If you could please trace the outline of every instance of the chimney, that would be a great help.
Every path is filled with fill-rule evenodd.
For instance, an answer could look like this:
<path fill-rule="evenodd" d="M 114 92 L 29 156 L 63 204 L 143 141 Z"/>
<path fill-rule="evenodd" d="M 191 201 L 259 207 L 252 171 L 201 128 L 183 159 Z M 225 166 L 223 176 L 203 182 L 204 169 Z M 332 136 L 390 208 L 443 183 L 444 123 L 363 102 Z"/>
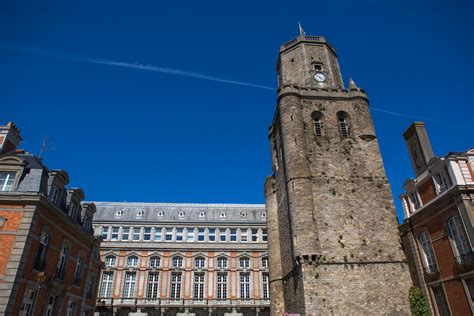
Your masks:
<path fill-rule="evenodd" d="M 403 134 L 405 140 L 412 164 L 414 170 L 417 177 L 427 170 L 429 161 L 434 157 L 434 154 L 432 148 L 425 126 L 424 122 L 414 122 Z"/>
<path fill-rule="evenodd" d="M 20 135 L 20 131 L 13 122 L 8 122 L 6 125 L 0 126 L 0 154 L 2 154 L 16 150 L 17 146 L 21 143 L 22 139 Z"/>

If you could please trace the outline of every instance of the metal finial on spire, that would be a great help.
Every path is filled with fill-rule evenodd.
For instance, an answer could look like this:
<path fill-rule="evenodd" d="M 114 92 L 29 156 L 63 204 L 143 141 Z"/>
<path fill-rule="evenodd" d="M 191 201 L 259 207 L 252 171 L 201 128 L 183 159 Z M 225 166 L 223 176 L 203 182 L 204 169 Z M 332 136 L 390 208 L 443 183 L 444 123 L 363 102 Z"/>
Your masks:
<path fill-rule="evenodd" d="M 304 36 L 305 35 L 305 31 L 304 31 L 303 27 L 302 27 L 300 22 L 298 22 L 300 36 Z"/>

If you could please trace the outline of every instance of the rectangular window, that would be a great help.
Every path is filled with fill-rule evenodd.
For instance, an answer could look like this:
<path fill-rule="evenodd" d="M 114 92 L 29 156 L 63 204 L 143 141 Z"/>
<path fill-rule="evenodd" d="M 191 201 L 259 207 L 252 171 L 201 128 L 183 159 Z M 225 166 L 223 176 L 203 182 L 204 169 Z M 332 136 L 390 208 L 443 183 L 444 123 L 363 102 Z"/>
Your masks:
<path fill-rule="evenodd" d="M 22 304 L 20 310 L 20 315 L 23 316 L 29 316 L 33 314 L 34 308 L 34 302 L 36 294 L 36 291 L 30 289 L 26 289 L 23 298 Z"/>
<path fill-rule="evenodd" d="M 201 242 L 205 241 L 205 228 L 198 228 L 198 241 Z"/>
<path fill-rule="evenodd" d="M 53 312 L 55 307 L 56 297 L 57 296 L 51 295 L 50 297 L 49 295 L 47 307 L 46 309 L 45 316 L 53 316 Z"/>
<path fill-rule="evenodd" d="M 140 240 L 141 228 L 142 227 L 133 227 L 133 237 L 132 235 L 133 241 L 138 241 Z"/>
<path fill-rule="evenodd" d="M 263 242 L 267 242 L 268 238 L 267 233 L 267 229 L 262 229 L 262 240 Z"/>
<path fill-rule="evenodd" d="M 170 299 L 180 299 L 181 297 L 182 278 L 182 274 L 178 272 L 175 272 L 171 273 L 171 280 L 170 293 Z"/>
<path fill-rule="evenodd" d="M 15 173 L 0 172 L 0 191 L 12 191 L 15 178 Z"/>
<path fill-rule="evenodd" d="M 102 275 L 101 285 L 100 288 L 99 293 L 99 297 L 104 298 L 106 298 L 111 297 L 112 293 L 114 272 L 106 272 L 104 271 Z"/>
<path fill-rule="evenodd" d="M 67 306 L 66 312 L 66 316 L 74 316 L 76 304 L 76 301 L 74 300 L 69 300 Z"/>
<path fill-rule="evenodd" d="M 215 242 L 216 240 L 216 229 L 214 228 L 209 228 L 208 231 L 208 240 L 211 242 Z"/>
<path fill-rule="evenodd" d="M 205 278 L 205 274 L 203 273 L 195 273 L 194 276 L 194 299 L 203 299 L 204 297 L 204 290 Z"/>
<path fill-rule="evenodd" d="M 151 239 L 151 227 L 145 227 L 144 230 L 143 240 L 146 241 L 150 241 Z"/>
<path fill-rule="evenodd" d="M 112 227 L 111 236 L 111 240 L 115 241 L 118 240 L 119 232 L 119 227 Z"/>
<path fill-rule="evenodd" d="M 248 229 L 241 229 L 241 242 L 248 242 Z"/>
<path fill-rule="evenodd" d="M 187 241 L 190 242 L 194 242 L 194 228 L 187 228 Z"/>
<path fill-rule="evenodd" d="M 159 291 L 158 293 L 159 287 L 159 273 L 157 272 L 150 272 L 148 276 L 147 299 L 155 299 L 159 297 Z"/>
<path fill-rule="evenodd" d="M 217 299 L 227 299 L 227 273 L 217 273 Z"/>
<path fill-rule="evenodd" d="M 441 316 L 447 316 L 451 315 L 449 309 L 444 292 L 444 291 L 441 285 L 433 287 L 432 286 L 432 291 L 434 296 L 437 308 L 440 315 Z"/>
<path fill-rule="evenodd" d="M 226 234 L 226 228 L 220 228 L 219 231 L 219 241 L 222 242 L 226 242 L 227 237 Z"/>
<path fill-rule="evenodd" d="M 124 280 L 123 297 L 126 298 L 134 298 L 135 296 L 136 273 L 134 272 L 127 272 L 126 271 Z"/>
<path fill-rule="evenodd" d="M 103 240 L 107 240 L 108 239 L 109 227 L 104 227 L 106 226 L 102 227 L 102 236 Z"/>
<path fill-rule="evenodd" d="M 417 192 L 413 192 L 409 194 L 409 198 L 412 204 L 413 209 L 416 210 L 416 209 L 420 208 L 421 204 L 418 198 L 418 196 Z"/>
<path fill-rule="evenodd" d="M 169 227 L 165 228 L 165 240 L 168 241 L 172 241 L 173 237 L 173 228 Z"/>
<path fill-rule="evenodd" d="M 313 64 L 314 70 L 317 71 L 322 71 L 322 64 Z"/>
<path fill-rule="evenodd" d="M 155 227 L 155 231 L 154 240 L 157 241 L 162 241 L 162 228 L 160 227 Z"/>
<path fill-rule="evenodd" d="M 240 283 L 240 299 L 245 300 L 251 299 L 250 298 L 250 274 L 248 273 L 240 273 L 239 277 Z"/>
<path fill-rule="evenodd" d="M 130 228 L 131 227 L 123 227 L 122 230 L 122 239 L 123 241 L 127 241 L 129 240 Z"/>
<path fill-rule="evenodd" d="M 469 278 L 464 280 L 465 281 L 468 293 L 467 292 L 469 300 L 470 298 L 470 303 L 473 304 L 474 302 L 474 278 Z"/>
<path fill-rule="evenodd" d="M 267 273 L 263 273 L 262 276 L 262 284 L 263 288 L 262 289 L 263 299 L 268 299 L 270 298 L 269 293 L 269 274 Z"/>
<path fill-rule="evenodd" d="M 184 237 L 184 228 L 176 228 L 176 241 L 179 242 L 183 241 Z"/>
<path fill-rule="evenodd" d="M 258 240 L 258 229 L 251 229 L 251 241 L 253 242 L 257 242 Z"/>
<path fill-rule="evenodd" d="M 237 240 L 237 229 L 232 229 L 234 228 L 230 229 L 230 241 L 232 242 L 236 242 Z"/>

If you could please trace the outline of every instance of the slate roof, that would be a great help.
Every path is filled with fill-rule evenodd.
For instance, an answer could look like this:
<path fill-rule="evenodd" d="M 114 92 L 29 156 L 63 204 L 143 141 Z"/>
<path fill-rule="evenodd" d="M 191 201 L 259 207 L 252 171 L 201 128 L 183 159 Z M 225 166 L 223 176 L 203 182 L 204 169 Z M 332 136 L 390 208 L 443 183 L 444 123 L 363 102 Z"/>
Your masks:
<path fill-rule="evenodd" d="M 227 223 L 231 222 L 246 223 L 257 223 L 262 224 L 266 222 L 265 204 L 212 204 L 178 203 L 152 203 L 130 202 L 89 202 L 95 204 L 97 208 L 93 221 L 96 223 L 101 222 L 145 222 L 194 223 L 198 222 L 213 223 L 222 222 Z M 122 216 L 117 216 L 116 211 L 122 211 Z M 143 212 L 143 216 L 136 216 L 139 211 Z M 205 213 L 204 217 L 200 216 L 201 211 Z M 178 216 L 180 212 L 184 212 L 183 216 Z M 224 212 L 226 217 L 221 217 Z M 157 215 L 162 212 L 162 216 Z M 243 212 L 247 216 L 242 216 Z"/>

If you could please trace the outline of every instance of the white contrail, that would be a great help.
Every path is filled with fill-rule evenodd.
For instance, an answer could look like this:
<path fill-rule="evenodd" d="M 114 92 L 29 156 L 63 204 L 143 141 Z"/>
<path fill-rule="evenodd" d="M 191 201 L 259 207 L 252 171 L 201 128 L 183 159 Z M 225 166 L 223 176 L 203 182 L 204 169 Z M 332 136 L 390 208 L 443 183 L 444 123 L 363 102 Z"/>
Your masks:
<path fill-rule="evenodd" d="M 191 71 L 161 67 L 147 64 L 124 62 L 106 59 L 90 58 L 61 53 L 50 51 L 35 49 L 29 49 L 7 45 L 0 44 L 0 47 L 18 51 L 59 58 L 67 60 L 75 61 L 98 64 L 128 68 L 142 70 L 174 75 L 189 77 L 206 80 L 236 85 L 245 86 L 267 90 L 276 91 L 276 89 L 274 88 L 262 85 L 239 81 L 216 77 Z"/>
<path fill-rule="evenodd" d="M 32 54 L 41 55 L 74 61 L 121 67 L 156 72 L 166 74 L 189 77 L 206 80 L 230 84 L 250 87 L 274 91 L 277 89 L 271 87 L 257 84 L 221 78 L 199 73 L 179 69 L 175 69 L 137 63 L 123 62 L 106 59 L 90 58 L 44 50 L 36 49 L 29 49 L 0 43 L 0 48 L 3 48 Z M 396 112 L 375 107 L 370 107 L 371 110 L 387 114 L 408 118 L 434 122 L 441 124 L 448 125 L 445 122 L 423 117 Z"/>

